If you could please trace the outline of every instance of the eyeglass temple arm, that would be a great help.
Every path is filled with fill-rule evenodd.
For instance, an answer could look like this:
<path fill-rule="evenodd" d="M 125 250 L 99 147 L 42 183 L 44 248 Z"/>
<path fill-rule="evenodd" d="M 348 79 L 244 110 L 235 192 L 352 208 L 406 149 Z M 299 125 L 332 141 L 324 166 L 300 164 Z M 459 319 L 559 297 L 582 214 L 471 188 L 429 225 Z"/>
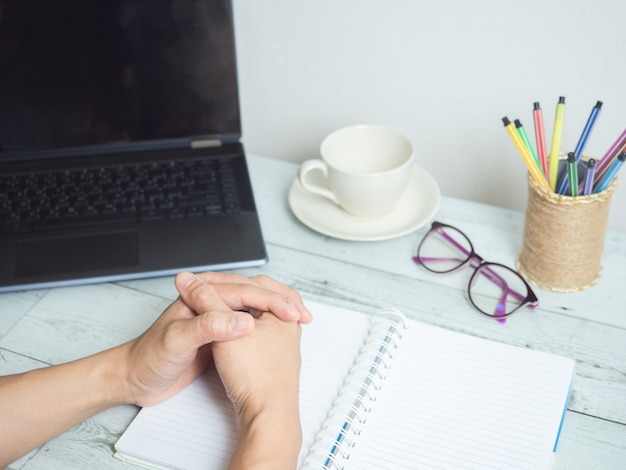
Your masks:
<path fill-rule="evenodd" d="M 524 296 L 509 287 L 507 282 L 500 276 L 490 268 L 486 266 L 481 269 L 481 273 L 488 279 L 495 284 L 502 288 L 503 293 L 501 298 L 501 302 L 505 302 L 507 295 L 512 294 L 517 300 L 522 301 L 526 300 L 526 296 Z"/>
<path fill-rule="evenodd" d="M 523 297 L 518 293 L 507 286 L 502 287 L 502 295 L 498 301 L 494 315 L 498 322 L 505 323 L 506 319 L 506 313 L 505 315 L 506 305 L 506 299 L 509 294 L 511 294 L 515 297 L 521 302 L 528 301 L 525 303 L 529 306 L 534 309 L 538 306 L 537 300 L 531 290 L 531 295 L 535 298 L 527 301 L 527 298 L 528 297 Z M 521 307 L 524 304 L 520 304 L 517 308 Z"/>
<path fill-rule="evenodd" d="M 468 257 L 472 255 L 474 253 L 467 250 L 452 237 L 451 237 L 441 228 L 440 230 L 436 230 L 444 239 L 454 246 L 462 253 Z"/>

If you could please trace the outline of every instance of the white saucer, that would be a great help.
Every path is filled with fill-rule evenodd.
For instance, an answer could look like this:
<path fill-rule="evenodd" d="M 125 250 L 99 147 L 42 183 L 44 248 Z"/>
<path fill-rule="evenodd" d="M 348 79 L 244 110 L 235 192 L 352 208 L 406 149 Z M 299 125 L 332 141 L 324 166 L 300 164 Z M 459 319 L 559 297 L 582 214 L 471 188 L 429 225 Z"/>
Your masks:
<path fill-rule="evenodd" d="M 382 217 L 368 218 L 354 216 L 344 211 L 327 199 L 307 191 L 296 178 L 289 191 L 288 200 L 291 209 L 295 215 L 303 224 L 316 231 L 325 235 L 340 239 L 356 241 L 373 241 L 389 239 L 401 236 L 418 229 L 434 216 L 439 206 L 440 196 L 440 190 L 432 176 L 415 165 L 410 178 L 408 185 L 394 209 L 388 214 Z"/>

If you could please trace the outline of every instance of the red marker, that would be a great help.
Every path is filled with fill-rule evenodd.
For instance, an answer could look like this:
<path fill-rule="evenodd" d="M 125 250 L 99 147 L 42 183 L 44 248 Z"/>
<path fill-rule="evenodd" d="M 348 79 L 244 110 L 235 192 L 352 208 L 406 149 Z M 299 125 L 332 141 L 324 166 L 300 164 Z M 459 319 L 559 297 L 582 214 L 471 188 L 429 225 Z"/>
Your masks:
<path fill-rule="evenodd" d="M 539 102 L 535 102 L 533 112 L 534 124 L 536 139 L 536 146 L 539 160 L 544 176 L 548 176 L 549 171 L 546 146 L 542 111 Z"/>

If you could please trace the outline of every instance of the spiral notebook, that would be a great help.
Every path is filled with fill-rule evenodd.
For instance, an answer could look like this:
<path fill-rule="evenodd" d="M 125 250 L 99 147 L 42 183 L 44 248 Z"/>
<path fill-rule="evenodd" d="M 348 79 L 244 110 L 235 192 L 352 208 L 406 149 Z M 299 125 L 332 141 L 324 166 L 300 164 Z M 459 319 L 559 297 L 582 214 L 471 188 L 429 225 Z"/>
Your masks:
<path fill-rule="evenodd" d="M 566 410 L 575 364 L 571 359 L 469 336 L 407 319 L 396 310 L 385 310 L 374 316 L 327 305 L 307 302 L 315 318 L 312 324 L 302 327 L 301 418 L 303 430 L 303 445 L 298 464 L 300 469 L 435 469 L 549 469 L 553 458 Z M 115 445 L 116 457 L 144 466 L 163 469 L 226 469 L 237 437 L 232 406 L 226 397 L 214 369 L 209 371 L 187 388 L 162 404 L 143 409 Z"/>

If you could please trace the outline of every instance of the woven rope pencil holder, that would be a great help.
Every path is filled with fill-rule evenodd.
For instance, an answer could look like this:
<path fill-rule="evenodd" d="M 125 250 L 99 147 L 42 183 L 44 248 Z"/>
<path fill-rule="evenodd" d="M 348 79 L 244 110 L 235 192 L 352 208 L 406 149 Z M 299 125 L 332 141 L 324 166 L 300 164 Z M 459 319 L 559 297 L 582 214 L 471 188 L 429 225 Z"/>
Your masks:
<path fill-rule="evenodd" d="M 525 217 L 522 249 L 517 260 L 517 269 L 520 274 L 540 288 L 553 291 L 568 292 L 583 290 L 593 286 L 600 278 L 602 269 L 601 260 L 611 198 L 616 188 L 617 177 L 606 190 L 594 194 L 575 197 L 559 195 L 549 191 L 537 184 L 532 177 L 528 174 L 528 201 Z"/>

